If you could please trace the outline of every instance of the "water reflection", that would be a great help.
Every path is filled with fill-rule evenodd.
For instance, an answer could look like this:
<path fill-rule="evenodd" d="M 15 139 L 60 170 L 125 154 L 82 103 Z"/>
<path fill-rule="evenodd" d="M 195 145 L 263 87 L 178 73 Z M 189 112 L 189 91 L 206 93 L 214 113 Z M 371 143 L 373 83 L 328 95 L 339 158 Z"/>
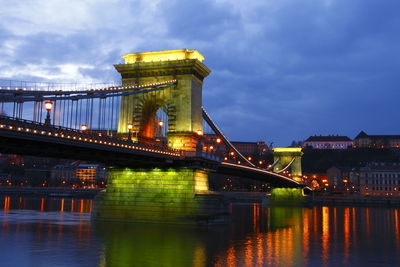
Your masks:
<path fill-rule="evenodd" d="M 154 224 L 96 223 L 90 220 L 93 201 L 86 199 L 54 198 L 56 199 L 40 198 L 0 197 L 3 209 L 0 213 L 0 246 L 6 258 L 17 266 L 31 266 L 30 261 L 41 265 L 98 266 L 237 266 L 360 266 L 366 265 L 383 266 L 393 266 L 400 265 L 400 232 L 399 209 L 351 207 L 321 207 L 305 208 L 283 207 L 263 207 L 257 204 L 232 206 L 232 223 L 228 225 L 203 228 Z M 21 252 L 21 246 L 24 255 L 28 255 L 30 260 L 26 262 L 20 257 L 7 257 L 7 255 L 16 255 Z"/>
<path fill-rule="evenodd" d="M 62 212 L 66 211 L 84 213 L 89 213 L 92 211 L 93 199 L 78 199 L 78 200 L 70 198 L 47 198 L 43 197 L 39 198 L 27 197 L 16 197 L 4 196 L 0 198 L 0 203 L 3 202 L 3 212 L 5 213 L 11 210 L 38 210 L 42 212 L 49 211 L 58 211 Z"/>

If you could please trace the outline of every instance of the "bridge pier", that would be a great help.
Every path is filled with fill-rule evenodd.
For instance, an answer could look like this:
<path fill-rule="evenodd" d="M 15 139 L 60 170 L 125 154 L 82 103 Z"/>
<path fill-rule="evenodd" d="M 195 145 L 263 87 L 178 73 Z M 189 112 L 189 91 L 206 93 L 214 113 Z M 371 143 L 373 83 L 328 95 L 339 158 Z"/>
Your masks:
<path fill-rule="evenodd" d="M 95 216 L 97 220 L 116 221 L 147 222 L 163 223 L 196 224 L 221 223 L 225 222 L 228 209 L 221 196 L 208 190 L 208 172 L 201 169 L 182 168 L 172 169 L 130 169 L 128 168 L 120 169 L 115 168 L 110 171 L 109 184 L 105 192 L 101 193 L 97 199 L 96 206 Z"/>

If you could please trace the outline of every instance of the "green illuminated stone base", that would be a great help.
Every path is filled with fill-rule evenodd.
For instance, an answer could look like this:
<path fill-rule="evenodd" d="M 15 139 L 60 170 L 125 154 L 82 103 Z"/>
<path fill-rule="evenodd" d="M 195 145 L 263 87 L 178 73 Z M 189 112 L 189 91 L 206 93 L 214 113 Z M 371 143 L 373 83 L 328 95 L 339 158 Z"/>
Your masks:
<path fill-rule="evenodd" d="M 144 222 L 171 223 L 197 224 L 198 223 L 222 223 L 226 221 L 228 207 L 223 201 L 223 197 L 208 190 L 208 173 L 202 170 L 186 169 L 167 169 L 137 170 L 125 168 L 126 169 L 112 169 L 110 172 L 109 185 L 106 191 L 100 194 L 96 200 L 94 217 L 98 220 Z"/>
<path fill-rule="evenodd" d="M 271 196 L 269 200 L 269 204 L 276 205 L 301 205 L 305 202 L 305 197 L 304 192 L 302 188 L 274 188 L 271 192 Z"/>

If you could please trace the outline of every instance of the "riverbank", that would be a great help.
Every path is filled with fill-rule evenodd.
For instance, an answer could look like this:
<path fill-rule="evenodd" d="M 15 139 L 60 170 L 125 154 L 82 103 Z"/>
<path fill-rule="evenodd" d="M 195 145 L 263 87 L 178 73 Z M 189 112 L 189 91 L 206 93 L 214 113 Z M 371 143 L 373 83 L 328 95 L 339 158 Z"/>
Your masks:
<path fill-rule="evenodd" d="M 14 187 L 8 186 L 6 187 L 0 187 L 0 195 L 21 196 L 29 196 L 52 197 L 63 197 L 84 198 L 94 198 L 103 188 L 88 189 L 78 188 L 71 188 L 49 187 Z"/>
<path fill-rule="evenodd" d="M 349 206 L 387 206 L 400 207 L 400 197 L 386 196 L 375 196 L 353 195 L 344 195 L 346 196 L 336 195 L 332 196 L 330 195 L 320 195 L 318 196 L 307 196 L 305 203 L 312 205 L 316 205 Z"/>
<path fill-rule="evenodd" d="M 314 196 L 310 195 L 304 198 L 300 203 L 300 205 L 309 206 L 379 206 L 400 207 L 400 197 L 386 196 L 372 196 L 350 195 L 318 195 Z M 0 187 L 0 195 L 19 196 L 57 197 L 85 198 L 92 199 L 105 188 L 88 189 L 78 188 L 42 187 Z M 223 196 L 224 201 L 231 203 L 239 203 L 244 204 L 257 203 L 269 205 L 274 205 L 270 201 L 270 195 L 265 192 L 240 192 L 224 191 L 217 193 Z M 282 202 L 276 203 L 279 205 L 293 205 L 290 202 L 282 204 Z M 299 201 L 294 204 L 299 205 Z"/>

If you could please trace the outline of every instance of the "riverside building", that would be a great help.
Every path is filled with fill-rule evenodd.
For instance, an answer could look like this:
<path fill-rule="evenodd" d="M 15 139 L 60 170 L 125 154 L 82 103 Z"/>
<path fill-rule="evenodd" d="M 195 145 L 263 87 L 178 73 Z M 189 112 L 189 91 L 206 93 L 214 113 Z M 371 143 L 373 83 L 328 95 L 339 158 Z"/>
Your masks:
<path fill-rule="evenodd" d="M 345 136 L 331 135 L 327 135 L 329 136 L 312 136 L 308 137 L 305 141 L 303 141 L 301 146 L 304 148 L 306 147 L 310 147 L 314 149 L 346 149 L 353 146 L 353 142 L 349 137 Z"/>
<path fill-rule="evenodd" d="M 360 168 L 360 193 L 364 195 L 371 195 L 394 196 L 400 196 L 399 187 L 400 189 L 400 163 L 375 163 L 370 163 L 364 167 Z"/>

